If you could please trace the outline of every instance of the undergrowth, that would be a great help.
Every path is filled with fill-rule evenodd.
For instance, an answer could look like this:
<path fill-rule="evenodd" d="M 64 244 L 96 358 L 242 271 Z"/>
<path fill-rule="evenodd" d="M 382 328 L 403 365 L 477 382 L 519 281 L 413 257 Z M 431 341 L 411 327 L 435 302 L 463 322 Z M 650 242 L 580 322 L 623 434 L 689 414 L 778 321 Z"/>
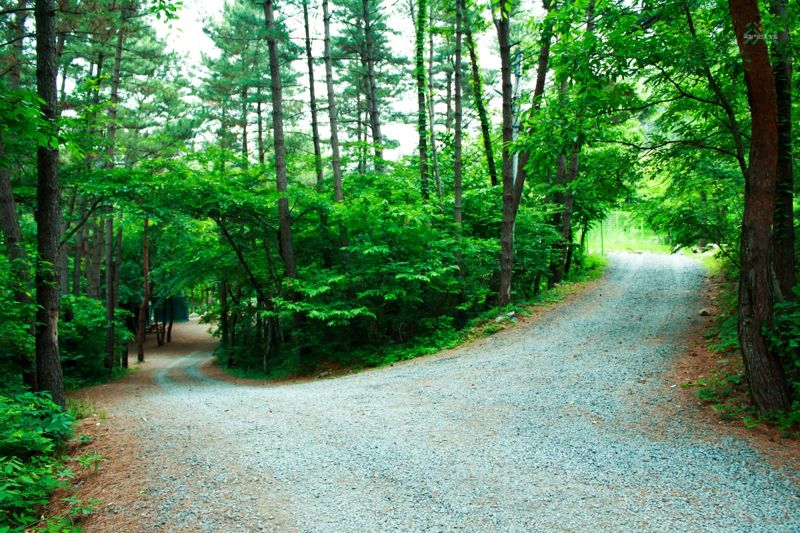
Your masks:
<path fill-rule="evenodd" d="M 765 417 L 758 414 L 750 399 L 744 366 L 738 342 L 736 304 L 737 299 L 735 277 L 717 263 L 708 269 L 721 281 L 719 295 L 720 315 L 711 325 L 706 334 L 709 349 L 720 356 L 707 376 L 681 385 L 685 388 L 693 388 L 697 398 L 711 406 L 718 418 L 723 421 L 738 422 L 750 429 L 764 425 L 776 427 L 784 438 L 800 438 L 800 302 L 784 302 L 776 305 L 772 328 L 764 332 L 771 350 L 779 354 L 784 362 L 787 377 L 794 391 L 795 399 L 791 408 L 784 412 L 777 412 Z"/>
<path fill-rule="evenodd" d="M 577 290 L 584 283 L 601 277 L 607 264 L 606 258 L 594 255 L 585 255 L 580 269 L 572 273 L 567 281 L 545 290 L 529 300 L 512 304 L 502 309 L 494 306 L 472 319 L 461 329 L 456 328 L 453 320 L 438 320 L 434 334 L 414 338 L 404 343 L 389 343 L 379 347 L 371 346 L 351 351 L 338 357 L 334 355 L 311 369 L 302 369 L 299 358 L 287 358 L 282 365 L 265 372 L 251 369 L 227 366 L 225 351 L 217 349 L 216 355 L 220 366 L 226 373 L 236 377 L 253 379 L 278 380 L 307 375 L 327 376 L 331 374 L 389 365 L 446 350 L 477 339 L 490 336 L 516 324 L 520 318 L 529 316 L 534 308 L 549 305 L 560 301 Z"/>
<path fill-rule="evenodd" d="M 66 453 L 76 419 L 96 413 L 86 404 L 76 404 L 66 411 L 55 404 L 47 393 L 19 392 L 15 394 L 0 395 L 0 533 L 45 532 L 81 532 L 78 521 L 92 512 L 97 502 L 93 500 L 83 501 L 73 496 L 62 498 L 67 507 L 66 513 L 45 519 L 40 513 L 58 489 L 68 489 L 76 476 L 75 469 L 95 470 L 104 459 L 93 451 L 71 458 Z M 81 445 L 92 441 L 86 435 L 80 435 L 73 442 Z"/>

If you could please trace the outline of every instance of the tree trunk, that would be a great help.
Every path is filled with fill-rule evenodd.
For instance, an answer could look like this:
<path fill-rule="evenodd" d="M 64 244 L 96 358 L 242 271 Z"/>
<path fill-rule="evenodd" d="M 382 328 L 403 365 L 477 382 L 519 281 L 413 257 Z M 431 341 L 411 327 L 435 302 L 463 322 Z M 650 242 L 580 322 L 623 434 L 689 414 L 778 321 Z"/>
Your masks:
<path fill-rule="evenodd" d="M 503 195 L 503 210 L 501 232 L 500 284 L 498 301 L 502 307 L 510 302 L 513 265 L 514 222 L 521 201 L 526 177 L 525 167 L 529 156 L 525 151 L 519 155 L 516 181 L 513 177 L 514 171 L 509 145 L 513 139 L 513 96 L 511 80 L 510 38 L 509 13 L 502 13 L 501 9 L 501 19 L 494 21 L 497 28 L 501 54 L 501 75 L 503 82 Z M 538 107 L 542 93 L 537 91 L 543 91 L 549 57 L 551 32 L 545 30 L 542 35 L 542 49 L 547 52 L 541 55 L 537 76 L 536 88 L 533 95 L 534 108 Z M 546 10 L 549 10 L 550 3 L 546 1 L 544 5 Z"/>
<path fill-rule="evenodd" d="M 106 309 L 106 359 L 105 363 L 108 370 L 112 370 L 115 364 L 116 358 L 115 327 L 115 308 L 114 304 L 115 300 L 114 265 L 114 231 L 113 216 L 109 207 L 106 222 L 106 232 L 107 236 L 106 243 L 105 265 Z"/>
<path fill-rule="evenodd" d="M 227 282 L 223 281 L 220 281 L 219 299 L 220 301 L 220 322 L 219 326 L 220 330 L 220 340 L 223 347 L 227 350 L 229 347 L 229 342 L 230 338 L 229 333 L 229 319 L 228 296 L 228 291 Z"/>
<path fill-rule="evenodd" d="M 441 179 L 439 171 L 437 146 L 436 141 L 434 102 L 433 79 L 434 45 L 433 30 L 433 2 L 429 0 L 428 27 L 428 43 L 429 47 L 428 64 L 427 93 L 428 122 L 430 132 L 431 162 L 438 199 L 441 207 L 443 193 Z"/>
<path fill-rule="evenodd" d="M 249 148 L 248 143 L 248 115 L 247 117 L 248 110 L 247 105 L 248 91 L 247 87 L 243 87 L 241 95 L 242 103 L 241 101 L 242 109 L 241 123 L 242 131 L 242 140 L 241 155 L 243 164 L 247 165 L 248 161 Z"/>
<path fill-rule="evenodd" d="M 168 317 L 168 323 L 166 329 L 166 342 L 171 344 L 171 338 L 172 330 L 174 323 L 174 300 L 171 296 L 168 300 L 168 307 L 167 311 Z"/>
<path fill-rule="evenodd" d="M 367 142 L 366 119 L 362 120 L 362 102 L 360 93 L 358 93 L 356 97 L 357 127 L 358 173 L 362 175 L 366 173 L 366 150 L 365 146 Z"/>
<path fill-rule="evenodd" d="M 470 58 L 472 77 L 472 89 L 474 105 L 479 118 L 484 149 L 491 185 L 495 187 L 498 183 L 496 167 L 491 137 L 491 128 L 484 100 L 483 91 L 483 85 L 477 55 L 476 47 L 473 36 L 468 11 L 464 8 L 464 32 L 466 39 L 466 43 Z"/>
<path fill-rule="evenodd" d="M 309 88 L 309 102 L 311 114 L 312 138 L 314 153 L 314 157 L 316 180 L 319 189 L 323 181 L 323 173 L 318 121 L 318 117 L 315 84 L 314 67 L 312 51 L 309 19 L 308 6 L 308 0 L 302 1 L 305 37 L 305 48 L 308 72 Z"/>
<path fill-rule="evenodd" d="M 149 265 L 149 239 L 148 235 L 149 219 L 145 216 L 143 231 L 143 253 L 142 257 L 143 273 L 143 298 L 139 310 L 137 332 L 137 362 L 141 363 L 145 361 L 144 345 L 146 337 L 146 329 L 149 307 L 150 294 Z"/>
<path fill-rule="evenodd" d="M 429 197 L 429 183 L 427 154 L 428 150 L 427 143 L 428 134 L 426 123 L 425 71 L 424 56 L 425 32 L 427 9 L 426 0 L 418 0 L 417 4 L 416 37 L 415 64 L 415 74 L 417 89 L 417 97 L 418 109 L 417 124 L 419 140 L 418 146 L 421 193 L 423 200 L 427 201 Z"/>
<path fill-rule="evenodd" d="M 446 104 L 445 127 L 448 134 L 449 134 L 452 128 L 453 114 L 453 75 L 454 73 L 448 70 L 446 74 Z"/>
<path fill-rule="evenodd" d="M 319 132 L 313 58 L 312 52 L 308 8 L 308 0 L 302 0 L 304 22 L 306 55 L 308 71 L 312 134 L 315 163 L 316 184 L 318 192 L 322 193 L 324 180 Z M 332 257 L 328 227 L 328 220 L 324 205 L 319 209 L 320 227 L 323 242 L 322 249 L 323 264 L 325 268 L 332 268 Z"/>
<path fill-rule="evenodd" d="M 119 290 L 122 254 L 123 238 L 123 231 L 121 225 L 117 228 L 115 252 L 115 258 L 113 264 L 114 268 L 113 287 L 113 305 L 114 309 L 119 308 Z M 122 346 L 122 364 L 123 368 L 128 368 L 128 353 L 127 346 Z"/>
<path fill-rule="evenodd" d="M 563 211 L 564 199 L 564 193 L 567 171 L 566 155 L 563 152 L 558 155 L 555 185 L 556 185 L 556 191 L 553 195 L 553 203 L 562 206 L 562 213 L 553 213 L 552 222 L 554 228 L 560 228 Z M 547 283 L 548 288 L 552 288 L 556 284 L 562 282 L 563 272 L 563 242 L 559 240 L 553 243 L 550 258 L 550 273 Z M 566 79 L 562 82 L 560 96 L 563 97 L 566 86 Z"/>
<path fill-rule="evenodd" d="M 109 204 L 105 210 L 106 217 L 105 222 L 106 245 L 105 249 L 106 325 L 106 367 L 109 371 L 113 370 L 116 359 L 115 332 L 115 316 L 114 249 L 114 230 L 113 207 Z M 110 169 L 114 167 L 115 145 L 117 127 L 117 108 L 119 101 L 119 89 L 120 85 L 122 56 L 125 37 L 125 26 L 127 10 L 127 4 L 123 1 L 120 11 L 120 25 L 117 31 L 117 36 L 112 77 L 109 113 L 109 123 L 107 135 L 107 165 Z"/>
<path fill-rule="evenodd" d="M 462 217 L 462 126 L 463 119 L 462 98 L 462 24 L 464 5 L 464 0 L 456 0 L 456 31 L 454 82 L 455 131 L 454 136 L 454 219 L 458 227 L 459 237 L 461 233 Z"/>
<path fill-rule="evenodd" d="M 72 288 L 72 295 L 77 296 L 81 295 L 82 263 L 82 259 L 85 249 L 85 241 L 84 236 L 86 232 L 86 225 L 84 224 L 75 232 L 75 252 L 73 257 Z"/>
<path fill-rule="evenodd" d="M 383 158 L 383 143 L 377 95 L 377 86 L 375 70 L 374 43 L 374 39 L 371 21 L 371 16 L 369 4 L 370 0 L 362 0 L 364 23 L 365 48 L 367 68 L 367 100 L 369 117 L 372 133 L 372 137 L 374 145 L 375 160 L 375 167 L 377 172 L 382 172 L 384 167 Z"/>
<path fill-rule="evenodd" d="M 502 308 L 510 303 L 513 262 L 514 217 L 514 199 L 513 162 L 510 151 L 513 138 L 512 88 L 511 73 L 510 15 L 505 5 L 500 8 L 500 18 L 495 20 L 499 43 L 501 63 L 502 95 L 503 143 L 502 156 L 503 160 L 502 175 L 502 212 L 501 235 L 500 280 L 498 304 Z"/>
<path fill-rule="evenodd" d="M 344 198 L 340 157 L 340 150 L 338 134 L 338 116 L 334 88 L 332 68 L 332 59 L 330 29 L 330 15 L 328 9 L 328 0 L 323 0 L 322 5 L 323 9 L 324 31 L 326 84 L 327 90 L 328 111 L 330 126 L 330 141 L 332 153 L 333 180 L 334 190 L 334 200 L 337 202 L 342 202 Z"/>
<path fill-rule="evenodd" d="M 265 0 L 264 7 L 266 23 L 271 83 L 272 95 L 272 108 L 277 191 L 280 196 L 278 201 L 279 215 L 279 238 L 286 275 L 291 278 L 297 278 L 297 271 L 292 240 L 291 217 L 287 192 L 286 150 L 284 136 L 282 88 L 279 59 L 275 34 L 276 30 L 272 0 Z"/>
<path fill-rule="evenodd" d="M 579 162 L 579 156 L 581 148 L 580 144 L 575 144 L 571 149 L 570 158 L 570 162 L 565 181 L 565 189 L 563 193 L 563 205 L 561 215 L 561 238 L 563 245 L 564 254 L 562 270 L 562 280 L 568 275 L 572 254 L 572 213 L 574 205 L 574 195 L 571 189 L 571 185 L 577 177 Z"/>
<path fill-rule="evenodd" d="M 745 185 L 745 201 L 740 250 L 740 269 L 738 315 L 738 333 L 752 398 L 760 413 L 765 414 L 788 408 L 791 402 L 790 390 L 778 355 L 770 352 L 763 336 L 763 329 L 770 326 L 774 300 L 771 293 L 770 236 L 775 203 L 778 156 L 778 109 L 773 74 L 766 45 L 763 40 L 752 40 L 745 37 L 758 25 L 760 18 L 756 0 L 728 0 L 738 46 L 743 60 L 751 118 L 751 140 L 748 175 Z"/>
<path fill-rule="evenodd" d="M 104 248 L 104 226 L 95 218 L 91 222 L 92 235 L 92 239 L 90 240 L 89 255 L 87 259 L 87 296 L 100 300 L 100 282 Z"/>
<path fill-rule="evenodd" d="M 265 162 L 265 156 L 263 132 L 263 119 L 261 95 L 260 87 L 259 86 L 258 95 L 258 99 L 256 109 L 257 114 L 258 142 L 258 155 L 259 163 L 263 166 Z"/>
<path fill-rule="evenodd" d="M 37 207 L 35 217 L 37 228 L 36 301 L 37 305 L 35 339 L 37 382 L 39 390 L 49 391 L 55 403 L 64 407 L 65 399 L 58 341 L 58 322 L 60 307 L 59 281 L 56 267 L 58 262 L 61 224 L 59 175 L 58 170 L 58 150 L 48 146 L 40 145 L 37 150 Z M 35 0 L 37 79 L 37 87 L 43 118 L 54 128 L 49 134 L 56 136 L 55 125 L 57 98 L 57 69 L 55 43 L 55 6 L 53 0 Z"/>
<path fill-rule="evenodd" d="M 792 134 L 792 102 L 791 97 L 792 61 L 786 0 L 770 0 L 770 9 L 780 28 L 772 47 L 773 66 L 778 112 L 778 156 L 776 186 L 777 191 L 772 240 L 772 254 L 775 273 L 782 296 L 786 299 L 794 299 L 793 288 L 796 282 L 795 265 L 795 234 L 794 229 L 793 194 L 794 188 L 792 150 L 793 141 Z"/>

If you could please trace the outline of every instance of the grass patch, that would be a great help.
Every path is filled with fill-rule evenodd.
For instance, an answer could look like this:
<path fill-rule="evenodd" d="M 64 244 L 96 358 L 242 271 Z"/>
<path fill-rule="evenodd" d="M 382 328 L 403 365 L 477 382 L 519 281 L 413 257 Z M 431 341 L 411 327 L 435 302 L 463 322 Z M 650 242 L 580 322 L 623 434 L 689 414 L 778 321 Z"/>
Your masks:
<path fill-rule="evenodd" d="M 622 211 L 612 211 L 603 222 L 594 226 L 588 231 L 585 239 L 587 252 L 603 255 L 608 252 L 618 251 L 664 253 L 671 253 L 672 249 L 661 237 L 645 225 L 643 221 L 635 218 L 629 213 Z"/>

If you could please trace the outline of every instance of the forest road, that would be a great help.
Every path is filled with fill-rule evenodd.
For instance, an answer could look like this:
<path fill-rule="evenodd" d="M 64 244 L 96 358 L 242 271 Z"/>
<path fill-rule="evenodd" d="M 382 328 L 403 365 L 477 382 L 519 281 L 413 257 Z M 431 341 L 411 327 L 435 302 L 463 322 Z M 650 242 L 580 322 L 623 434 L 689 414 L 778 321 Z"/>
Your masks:
<path fill-rule="evenodd" d="M 394 366 L 336 378 L 272 386 L 247 386 L 216 380 L 201 371 L 213 345 L 207 340 L 154 357 L 142 371 L 95 390 L 95 401 L 109 412 L 109 435 L 122 457 L 100 468 L 102 504 L 86 525 L 88 531 L 292 531 L 337 532 L 416 531 L 800 531 L 800 475 L 795 465 L 773 468 L 743 440 L 722 436 L 689 415 L 667 373 L 672 359 L 686 349 L 683 338 L 697 320 L 705 273 L 689 257 L 648 254 L 615 254 L 604 278 L 576 297 L 545 311 L 536 319 L 464 347 Z"/>

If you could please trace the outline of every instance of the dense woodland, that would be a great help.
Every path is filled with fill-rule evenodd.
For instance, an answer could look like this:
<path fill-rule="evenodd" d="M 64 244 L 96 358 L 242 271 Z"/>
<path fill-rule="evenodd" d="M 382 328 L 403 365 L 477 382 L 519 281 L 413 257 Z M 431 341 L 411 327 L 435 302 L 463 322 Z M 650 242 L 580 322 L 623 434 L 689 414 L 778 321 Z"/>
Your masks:
<path fill-rule="evenodd" d="M 140 362 L 148 329 L 167 343 L 169 327 L 153 327 L 149 313 L 168 326 L 175 300 L 188 301 L 217 329 L 222 364 L 273 376 L 308 373 L 325 365 L 356 367 L 382 364 L 412 343 L 436 344 L 486 317 L 528 300 L 584 268 L 583 238 L 612 208 L 633 211 L 675 247 L 714 245 L 738 280 L 738 336 L 753 402 L 762 414 L 789 410 L 799 389 L 800 309 L 795 303 L 794 170 L 800 76 L 791 68 L 799 40 L 798 3 L 785 0 L 563 1 L 482 3 L 465 0 L 285 0 L 232 0 L 204 29 L 217 49 L 204 52 L 201 77 L 192 76 L 155 30 L 156 21 L 180 17 L 179 4 L 122 0 L 8 0 L 0 2 L 0 230 L 0 362 L 5 391 L 47 391 L 62 406 L 65 388 L 104 379 L 129 366 L 126 343 L 136 339 Z M 418 150 L 411 156 L 386 157 L 398 142 L 388 134 L 398 122 L 416 126 Z M 415 29 L 414 41 L 397 33 L 398 19 Z M 414 112 L 397 111 L 410 101 Z"/>

